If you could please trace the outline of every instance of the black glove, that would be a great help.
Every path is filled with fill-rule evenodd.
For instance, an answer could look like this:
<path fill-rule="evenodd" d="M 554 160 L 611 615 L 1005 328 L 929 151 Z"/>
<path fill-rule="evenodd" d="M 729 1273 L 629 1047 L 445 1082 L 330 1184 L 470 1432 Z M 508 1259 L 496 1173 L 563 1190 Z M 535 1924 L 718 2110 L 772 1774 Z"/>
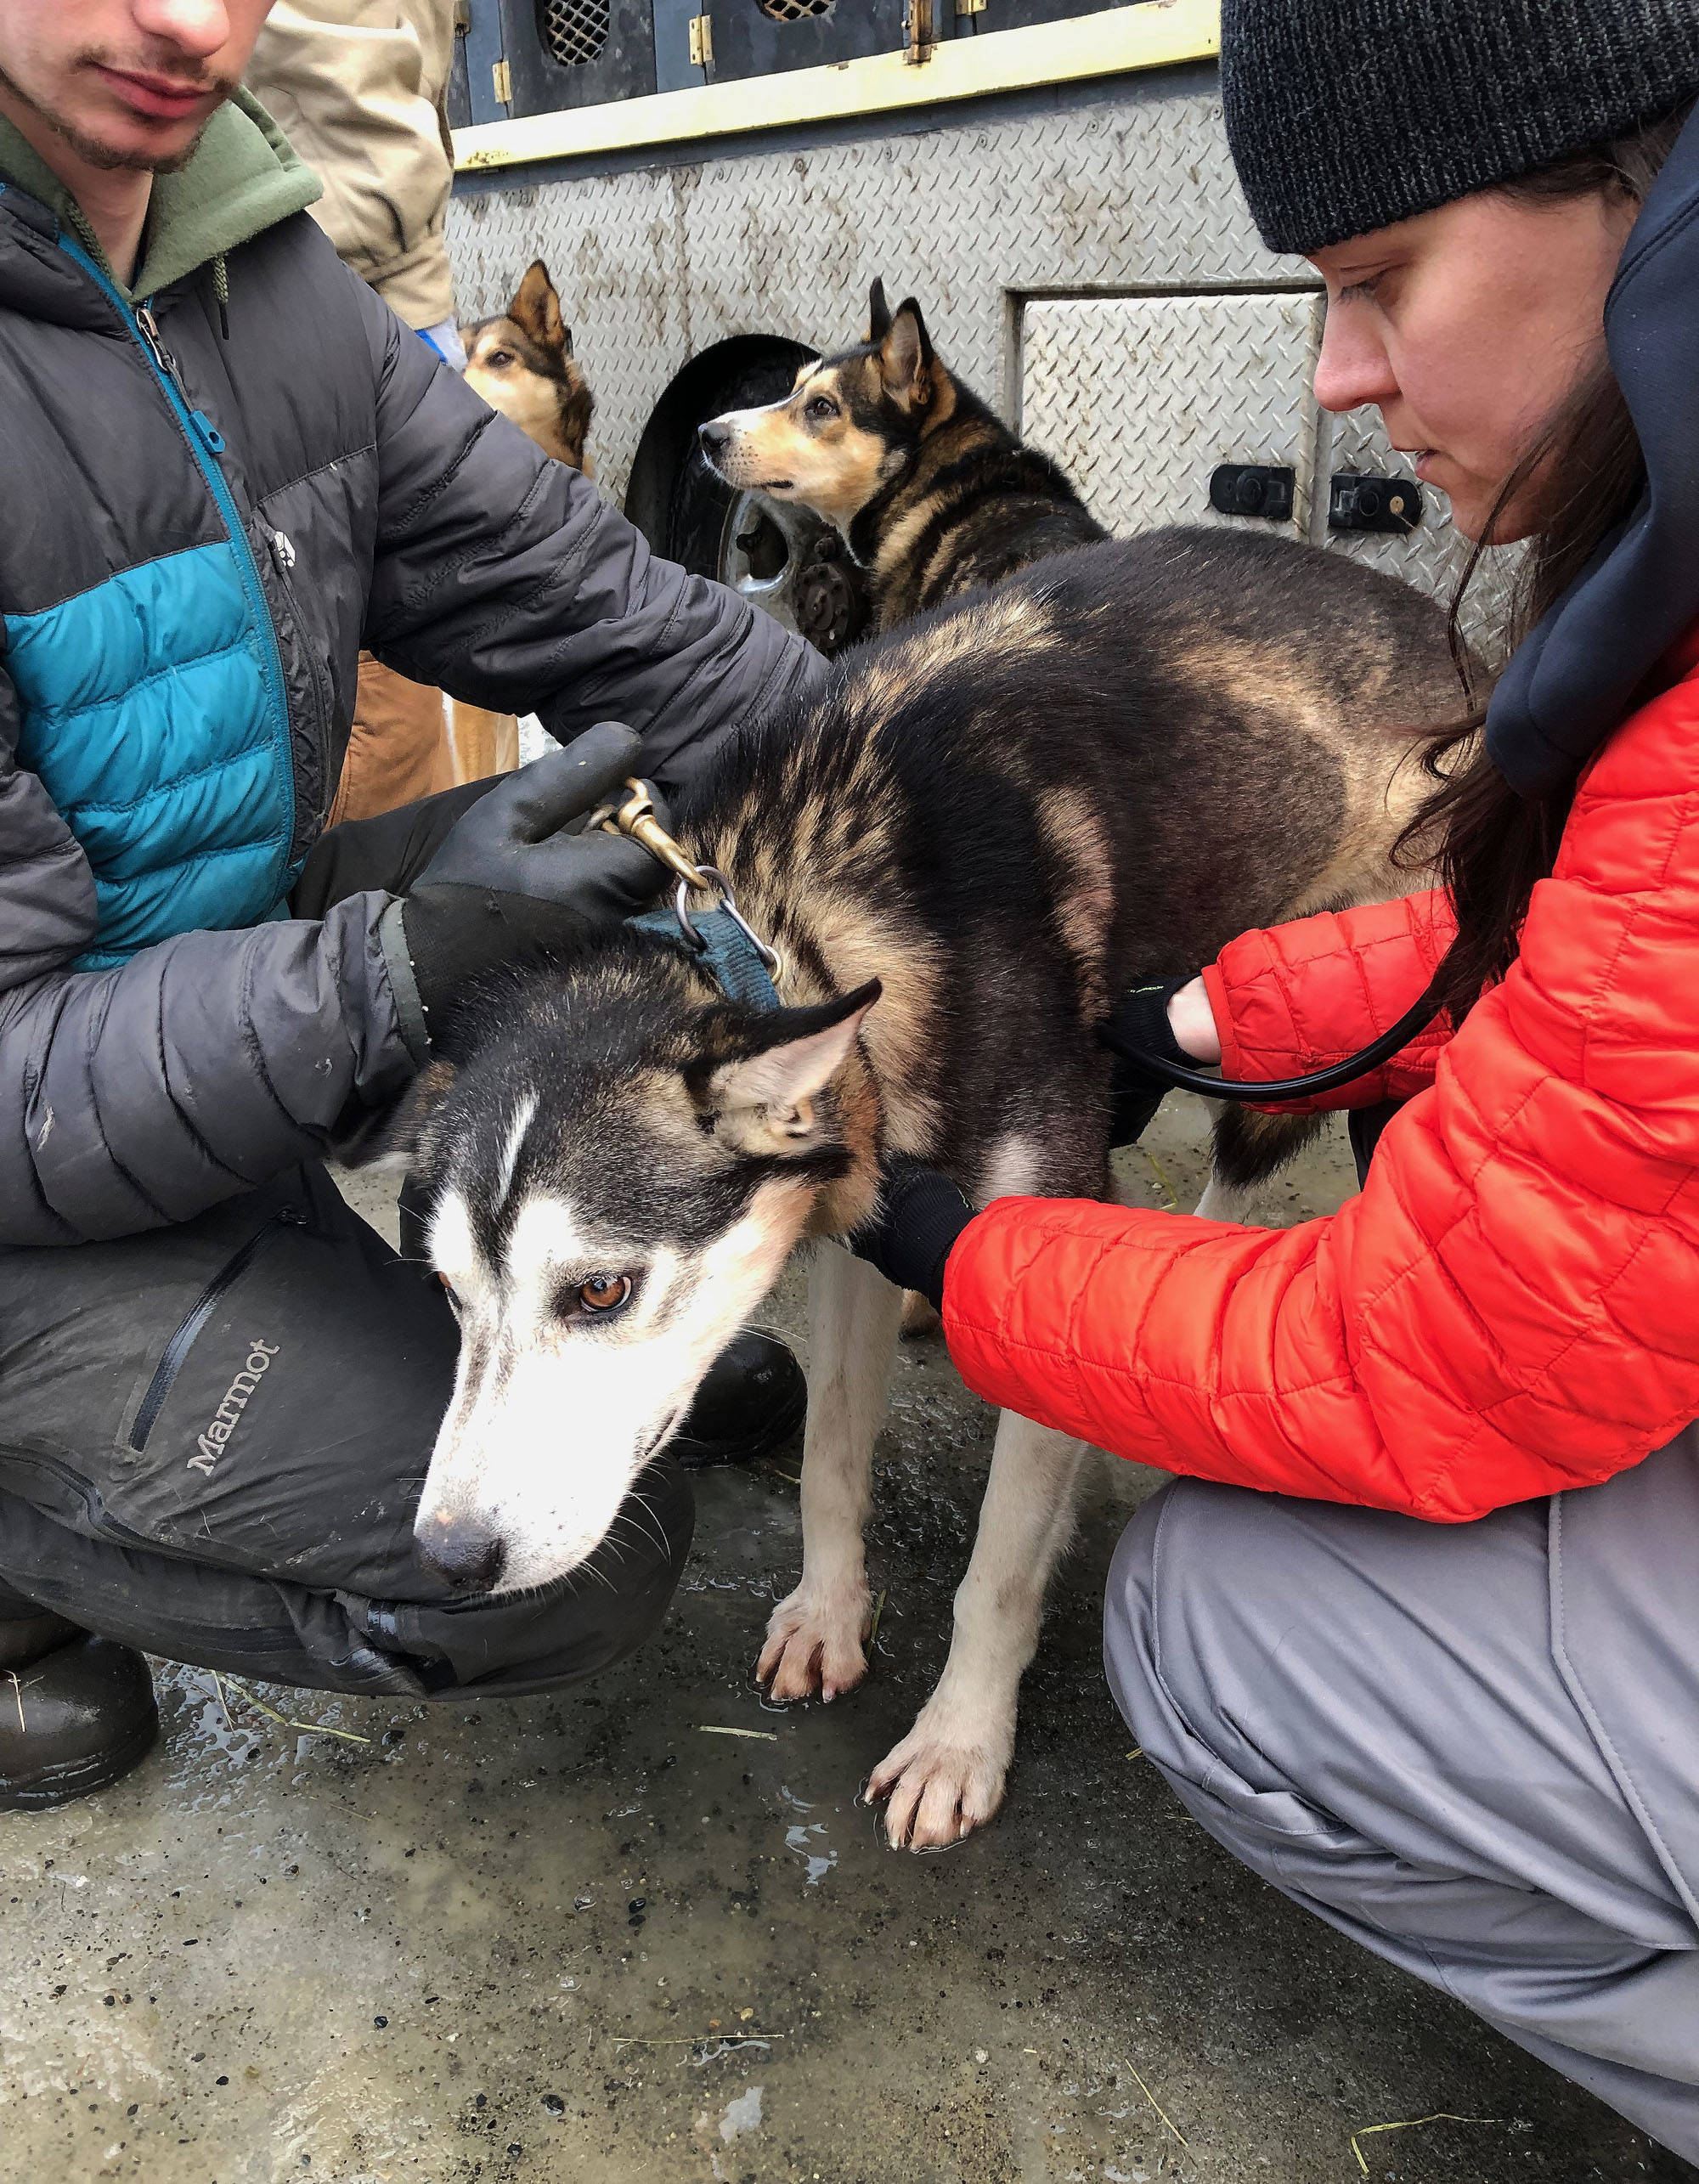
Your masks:
<path fill-rule="evenodd" d="M 880 1208 L 871 1219 L 847 1236 L 848 1247 L 901 1289 L 917 1290 L 941 1313 L 945 1265 L 954 1244 L 976 1213 L 955 1183 L 940 1172 L 914 1159 L 899 1155 L 884 1170 Z"/>
<path fill-rule="evenodd" d="M 1195 1069 L 1199 1065 L 1177 1042 L 1168 1019 L 1168 1005 L 1175 993 L 1192 981 L 1195 973 L 1186 973 L 1166 980 L 1142 982 L 1121 996 L 1100 1036 L 1115 1054 L 1111 1071 L 1111 1147 L 1136 1142 L 1154 1115 L 1170 1086 L 1130 1058 L 1126 1048 L 1146 1052 Z"/>
<path fill-rule="evenodd" d="M 401 924 L 421 1005 L 430 1024 L 437 1024 L 470 979 L 498 965 L 576 942 L 589 928 L 617 924 L 649 906 L 668 885 L 667 871 L 645 848 L 626 837 L 565 829 L 570 821 L 585 817 L 635 771 L 640 738 L 620 723 L 595 725 L 572 744 L 524 766 L 477 801 L 455 822 L 401 903 Z"/>

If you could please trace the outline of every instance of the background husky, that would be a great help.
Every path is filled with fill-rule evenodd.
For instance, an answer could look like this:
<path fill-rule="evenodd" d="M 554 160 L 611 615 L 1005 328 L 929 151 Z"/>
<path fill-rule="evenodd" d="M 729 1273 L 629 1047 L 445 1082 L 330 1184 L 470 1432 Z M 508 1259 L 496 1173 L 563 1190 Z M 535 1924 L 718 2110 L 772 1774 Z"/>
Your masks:
<path fill-rule="evenodd" d="M 536 260 L 528 268 L 505 314 L 462 330 L 466 382 L 492 406 L 511 418 L 552 457 L 590 476 L 595 473 L 584 449 L 595 404 L 590 390 L 573 354 L 570 330 L 564 322 L 558 296 L 543 261 Z"/>
<path fill-rule="evenodd" d="M 699 428 L 705 458 L 728 485 L 801 503 L 834 524 L 870 578 L 876 628 L 883 632 L 975 584 L 995 582 L 1041 557 L 1106 538 L 1057 465 L 1021 443 L 934 353 L 917 302 L 909 297 L 892 314 L 878 279 L 872 284 L 868 339 L 859 346 L 803 367 L 791 395 L 766 407 L 729 412 Z"/>
<path fill-rule="evenodd" d="M 429 1249 L 462 1318 L 460 1377 L 431 1464 L 415 1527 L 426 1555 L 498 1563 L 503 1588 L 545 1583 L 581 1563 L 686 1406 L 708 1363 L 759 1305 L 800 1239 L 844 1233 L 876 1202 L 880 1154 L 901 1150 L 942 1164 L 976 1204 L 1013 1193 L 1100 1196 L 1108 1189 L 1109 1061 L 1096 1034 L 1111 996 L 1140 973 L 1192 967 L 1247 926 L 1399 889 L 1386 849 L 1416 787 L 1397 759 L 1455 706 L 1440 612 L 1396 582 L 1311 549 L 1216 532 L 1174 531 L 1094 547 L 1030 571 L 872 648 L 806 718 L 742 737 L 675 810 L 680 840 L 731 878 L 747 916 L 784 954 L 777 1013 L 725 1002 L 680 943 L 629 932 L 500 991 L 457 1035 L 464 1064 L 428 1072 L 404 1131 L 430 1188 Z M 996 1810 L 1012 1752 L 1018 1681 L 1034 1649 L 1047 1577 L 1067 1538 L 1081 1445 L 1006 1414 L 944 1674 L 910 1733 L 872 1774 L 894 1843 L 950 1843 Z M 900 1299 L 882 1278 L 830 1242 L 814 1261 L 801 1583 L 772 1614 L 758 1673 L 779 1698 L 834 1696 L 861 1680 L 869 1596 L 861 1538 Z"/>

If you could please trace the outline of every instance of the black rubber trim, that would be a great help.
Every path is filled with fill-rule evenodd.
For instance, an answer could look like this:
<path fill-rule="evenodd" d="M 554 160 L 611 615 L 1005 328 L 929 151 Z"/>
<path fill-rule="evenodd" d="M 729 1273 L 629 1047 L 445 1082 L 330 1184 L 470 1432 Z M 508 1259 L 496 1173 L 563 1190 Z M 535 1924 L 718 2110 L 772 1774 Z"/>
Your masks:
<path fill-rule="evenodd" d="M 272 1215 L 210 1281 L 167 1344 L 133 1419 L 128 1444 L 133 1453 L 142 1453 L 186 1357 L 220 1300 L 285 1227 L 307 1226 L 306 1216 L 294 1208 L 285 1208 Z"/>

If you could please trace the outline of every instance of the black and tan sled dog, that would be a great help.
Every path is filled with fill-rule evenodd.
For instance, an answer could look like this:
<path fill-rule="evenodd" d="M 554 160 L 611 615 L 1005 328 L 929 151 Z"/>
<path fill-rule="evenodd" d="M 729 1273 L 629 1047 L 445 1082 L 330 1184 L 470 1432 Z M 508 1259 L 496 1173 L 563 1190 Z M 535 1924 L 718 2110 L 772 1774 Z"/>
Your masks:
<path fill-rule="evenodd" d="M 869 576 L 876 628 L 883 632 L 976 585 L 996 582 L 1041 557 L 1106 538 L 1064 475 L 1047 457 L 1025 446 L 933 351 L 917 302 L 911 296 L 891 313 L 880 280 L 873 281 L 866 341 L 802 367 L 792 393 L 765 407 L 728 412 L 698 428 L 705 459 L 728 485 L 805 505 L 834 525 Z"/>
<path fill-rule="evenodd" d="M 590 389 L 573 353 L 572 336 L 545 262 L 537 259 L 528 267 L 505 313 L 460 329 L 466 355 L 466 382 L 493 407 L 511 418 L 551 456 L 592 477 L 595 471 L 584 449 L 595 405 Z"/>
<path fill-rule="evenodd" d="M 1058 556 L 864 649 L 811 710 L 732 742 L 709 777 L 675 798 L 674 830 L 691 855 L 725 874 L 748 921 L 781 954 L 776 1012 L 728 1002 L 681 937 L 629 929 L 497 989 L 451 1033 L 450 1059 L 424 1074 L 398 1137 L 428 1184 L 428 1252 L 455 1297 L 463 1329 L 458 1379 L 422 1490 L 419 1538 L 500 1543 L 498 1589 L 540 1586 L 575 1570 L 603 1537 L 723 1345 L 759 1309 L 793 1250 L 815 1239 L 800 1583 L 771 1613 L 758 1673 L 781 1700 L 846 1692 L 864 1677 L 870 1596 L 861 1538 L 900 1305 L 898 1292 L 835 1242 L 876 1205 L 882 1156 L 907 1153 L 943 1165 L 976 1205 L 1010 1194 L 1107 1194 L 1110 1062 L 1098 1032 L 1112 998 L 1138 975 L 1195 967 L 1247 926 L 1400 890 L 1388 849 L 1416 791 L 1408 739 L 1456 706 L 1441 613 L 1404 586 L 1334 555 L 1222 530 L 1176 530 Z M 1036 1645 L 1047 1578 L 1067 1539 L 1082 1445 L 1005 1414 L 944 1673 L 911 1731 L 872 1772 L 892 1841 L 920 1848 L 952 1843 L 997 1810 L 1013 1750 L 1018 1684 Z"/>

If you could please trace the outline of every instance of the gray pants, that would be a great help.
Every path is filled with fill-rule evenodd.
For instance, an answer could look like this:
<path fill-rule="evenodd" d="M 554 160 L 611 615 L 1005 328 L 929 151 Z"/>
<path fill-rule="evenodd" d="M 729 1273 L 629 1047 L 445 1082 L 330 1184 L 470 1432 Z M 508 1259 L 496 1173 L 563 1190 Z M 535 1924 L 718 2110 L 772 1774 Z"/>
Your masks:
<path fill-rule="evenodd" d="M 1465 1527 L 1178 1481 L 1144 1505 L 1120 1542 L 1108 1583 L 1104 1658 L 1113 1692 L 1135 1736 L 1195 1818 L 1233 1853 L 1289 1896 L 1380 1955 L 1447 1991 L 1687 2159 L 1699 2161 L 1699 1428 L 1605 1486 L 1508 1509 Z"/>

